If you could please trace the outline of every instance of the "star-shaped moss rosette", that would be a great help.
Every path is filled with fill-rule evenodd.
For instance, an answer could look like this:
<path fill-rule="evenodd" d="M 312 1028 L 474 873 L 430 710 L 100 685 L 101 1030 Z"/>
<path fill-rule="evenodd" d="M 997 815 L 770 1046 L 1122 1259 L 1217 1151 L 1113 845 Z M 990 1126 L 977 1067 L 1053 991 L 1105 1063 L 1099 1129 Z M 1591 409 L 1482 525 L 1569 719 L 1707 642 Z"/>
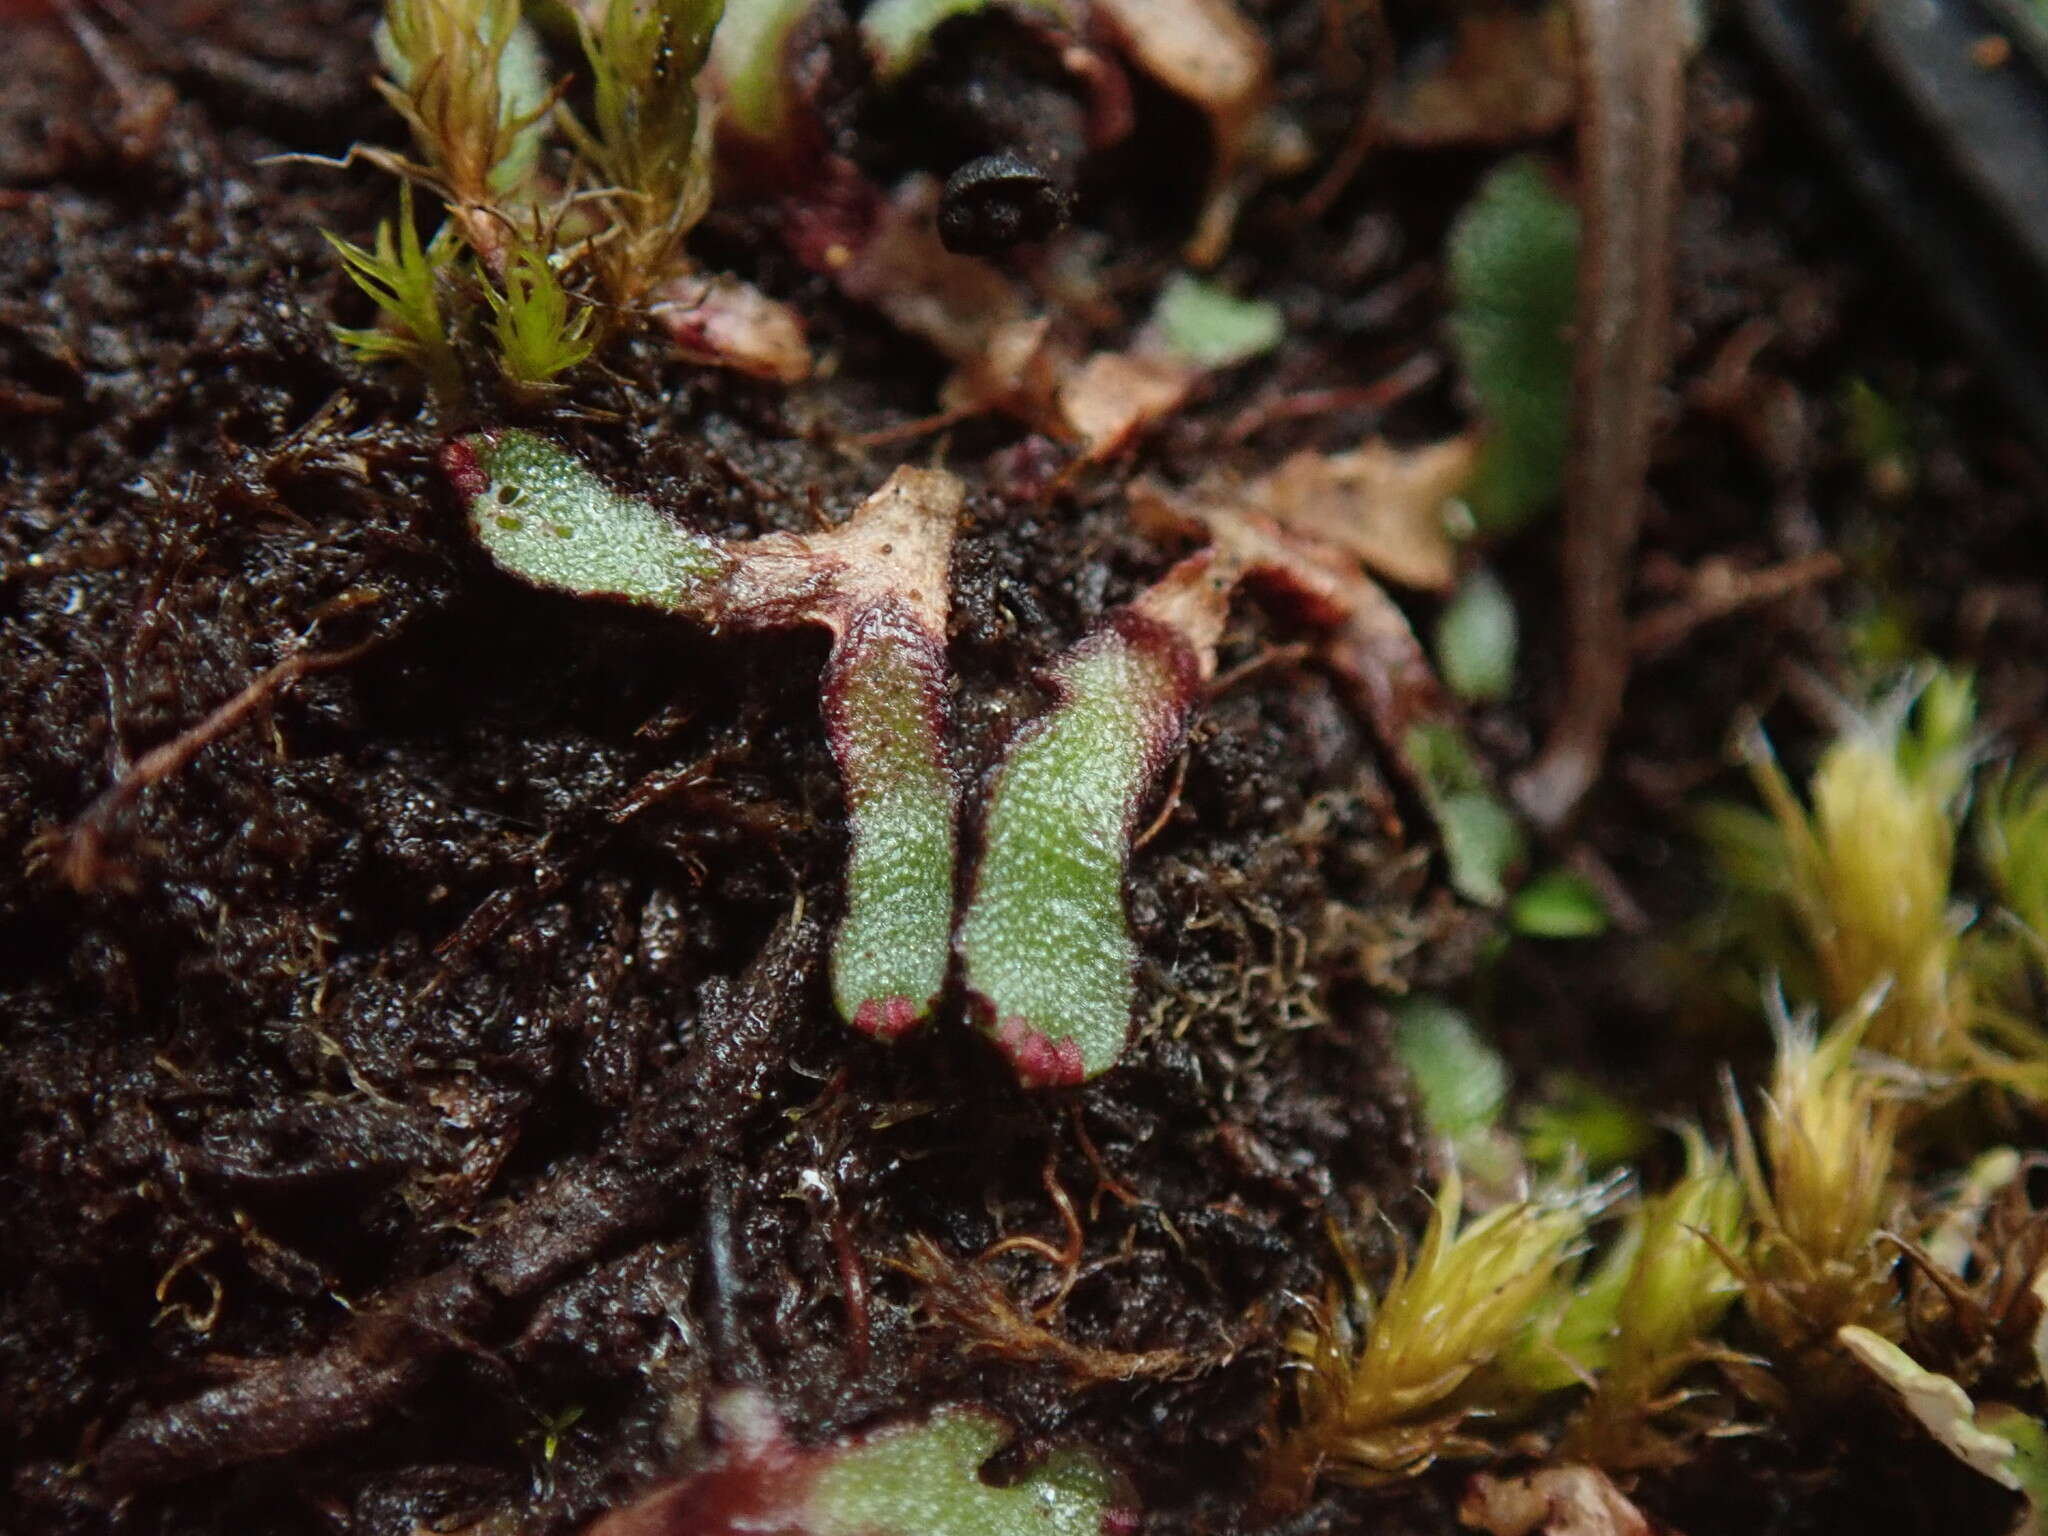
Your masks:
<path fill-rule="evenodd" d="M 829 741 L 844 784 L 852 824 L 845 911 L 833 951 L 832 990 L 843 1018 L 870 1035 L 893 1040 L 927 1016 L 945 980 L 952 915 L 956 793 L 944 746 L 948 569 L 963 487 L 946 472 L 902 467 L 842 525 L 823 534 L 728 541 L 692 531 L 657 507 L 612 489 L 556 444 L 527 432 L 506 429 L 451 440 L 441 459 L 480 543 L 501 569 L 536 585 L 586 597 L 640 603 L 713 627 L 768 629 L 819 624 L 833 637 L 820 688 Z"/>
<path fill-rule="evenodd" d="M 1134 998 L 1135 949 L 1125 915 L 1124 886 L 1133 829 L 1152 786 L 1179 751 L 1209 675 L 1234 581 L 1234 568 L 1208 550 L 1185 559 L 1130 605 L 1114 612 L 1054 664 L 1049 677 L 1057 702 L 1012 742 L 985 807 L 982 856 L 959 940 L 973 1013 L 1028 1086 L 1070 1085 L 1098 1075 L 1117 1062 L 1127 1044 Z"/>

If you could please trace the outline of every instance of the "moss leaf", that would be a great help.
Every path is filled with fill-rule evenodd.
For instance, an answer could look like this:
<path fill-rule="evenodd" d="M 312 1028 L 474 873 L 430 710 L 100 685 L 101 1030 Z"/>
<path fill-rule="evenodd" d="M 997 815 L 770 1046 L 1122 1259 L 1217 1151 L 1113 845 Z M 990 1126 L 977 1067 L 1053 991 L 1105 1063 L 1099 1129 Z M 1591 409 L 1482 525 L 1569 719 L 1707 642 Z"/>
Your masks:
<path fill-rule="evenodd" d="M 1556 501 L 1566 454 L 1573 355 L 1569 331 L 1574 318 L 1580 219 L 1573 205 L 1557 193 L 1537 160 L 1522 156 L 1501 166 L 1484 181 L 1452 227 L 1448 259 L 1453 302 L 1450 331 L 1489 431 L 1468 501 L 1481 528 L 1497 532 L 1512 530 Z"/>

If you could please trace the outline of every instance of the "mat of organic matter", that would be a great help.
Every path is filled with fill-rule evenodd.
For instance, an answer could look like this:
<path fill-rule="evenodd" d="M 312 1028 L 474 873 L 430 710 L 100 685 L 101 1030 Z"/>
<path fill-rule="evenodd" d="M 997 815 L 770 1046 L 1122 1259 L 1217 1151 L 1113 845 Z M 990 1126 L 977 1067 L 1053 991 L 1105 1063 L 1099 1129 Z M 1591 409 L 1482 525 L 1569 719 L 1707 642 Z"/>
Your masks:
<path fill-rule="evenodd" d="M 18 1532 L 572 1532 L 703 1458 L 719 1403 L 758 1387 L 793 1440 L 814 1446 L 956 1403 L 984 1404 L 1017 1432 L 989 1472 L 1015 1478 L 1056 1447 L 1086 1445 L 1119 1469 L 1157 1532 L 1255 1530 L 1263 1446 L 1292 1404 L 1287 1336 L 1350 1261 L 1384 1279 L 1420 1230 L 1440 1171 L 1390 1042 L 1389 1004 L 1485 972 L 1517 1067 L 1573 1070 L 1672 1113 L 1711 1105 L 1724 1042 L 1674 1032 L 1672 992 L 1643 959 L 1703 888 L 1681 802 L 1728 771 L 1721 745 L 1743 707 L 1812 738 L 1797 679 L 1839 663 L 1858 600 L 1800 584 L 1728 626 L 1674 619 L 1642 666 L 1578 843 L 1635 929 L 1579 948 L 1498 943 L 1499 917 L 1454 890 L 1430 803 L 1311 613 L 1255 592 L 1235 602 L 1184 745 L 1135 806 L 1125 903 L 1135 964 L 1130 1048 L 1084 1086 L 1028 1089 L 972 1021 L 956 974 L 929 1024 L 885 1045 L 835 1011 L 828 956 L 847 898 L 848 807 L 820 703 L 823 630 L 727 631 L 527 586 L 491 564 L 439 464 L 452 432 L 517 424 L 709 536 L 804 535 L 842 521 L 901 466 L 945 468 L 963 484 L 947 632 L 949 772 L 980 807 L 1062 655 L 1163 576 L 1193 543 L 1132 513 L 1134 486 L 1255 480 L 1293 454 L 1442 440 L 1469 415 L 1446 340 L 1445 226 L 1497 155 L 1386 134 L 1342 175 L 1382 47 L 1438 46 L 1432 17 L 1287 0 L 1246 3 L 1294 136 L 1236 212 L 1216 281 L 1272 307 L 1284 329 L 1099 455 L 993 409 L 933 417 L 949 360 L 805 256 L 786 205 L 720 192 L 690 249 L 799 316 L 814 368 L 796 384 L 690 361 L 663 332 L 620 334 L 550 391 L 503 388 L 473 336 L 462 403 L 425 404 L 418 374 L 354 357 L 330 328 L 372 323 L 322 232 L 366 243 L 396 201 L 387 175 L 328 161 L 407 132 L 379 94 L 368 0 L 133 8 L 107 0 L 7 22 L 10 84 L 0 104 L 0 1252 L 0 1527 Z M 2048 690 L 2033 510 L 2042 479 L 1936 336 L 1903 329 L 1847 218 L 1729 42 L 1694 63 L 1674 331 L 1635 606 L 1711 606 L 1710 581 L 1837 549 L 1935 648 L 1976 661 L 1991 726 L 2033 719 Z M 804 21 L 808 101 L 834 152 L 879 188 L 1024 143 L 1089 142 L 1088 111 L 1130 119 L 1070 177 L 1074 270 L 1034 276 L 1126 356 L 1216 192 L 1198 105 L 1135 68 L 1094 96 L 1018 11 L 955 20 L 901 79 L 882 80 L 837 3 Z M 1862 1420 L 1719 1444 L 1639 1496 L 1687 1531 L 1964 1530 L 1958 1510 L 2003 1499 L 1876 1409 Z M 1560 688 L 1554 532 L 1540 525 L 1492 557 L 1523 617 L 1521 681 L 1470 719 L 1480 758 L 1502 772 L 1529 759 Z M 1887 504 L 1843 430 L 1840 382 L 1856 376 L 1924 401 L 1915 497 Z M 1456 1475 L 1380 1492 L 1322 1485 L 1284 1531 L 1455 1530 Z M 1440 596 L 1408 590 L 1404 611 L 1425 630 Z M 1512 132 L 1557 144 L 1558 111 Z"/>

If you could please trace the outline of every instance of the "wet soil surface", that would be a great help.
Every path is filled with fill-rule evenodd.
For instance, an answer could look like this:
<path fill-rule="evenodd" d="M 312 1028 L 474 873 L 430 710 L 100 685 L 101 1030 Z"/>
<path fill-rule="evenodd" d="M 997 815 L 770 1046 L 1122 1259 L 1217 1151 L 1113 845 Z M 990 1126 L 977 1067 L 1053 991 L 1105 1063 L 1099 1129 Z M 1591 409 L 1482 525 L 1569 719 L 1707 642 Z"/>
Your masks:
<path fill-rule="evenodd" d="M 56 27 L 15 29 L 0 130 L 0 1243 L 0 1528 L 20 1532 L 570 1530 L 687 1457 L 717 1387 L 758 1383 L 807 1441 L 954 1398 L 991 1402 L 1023 1432 L 1013 1462 L 1062 1437 L 1099 1445 L 1134 1474 L 1158 1531 L 1247 1529 L 1254 1453 L 1281 1391 L 1279 1332 L 1332 1273 L 1328 1224 L 1374 1234 L 1365 1262 L 1389 1264 L 1427 1159 L 1386 1035 L 1385 1000 L 1470 974 L 1490 924 L 1448 895 L 1423 818 L 1338 690 L 1257 607 L 1239 608 L 1222 667 L 1260 660 L 1204 709 L 1177 804 L 1133 868 L 1142 1036 L 1123 1067 L 1078 1092 L 1024 1096 L 957 1015 L 886 1051 L 835 1021 L 819 962 L 838 904 L 845 820 L 816 705 L 821 643 L 731 638 L 519 589 L 472 551 L 431 459 L 444 434 L 400 377 L 348 361 L 327 325 L 361 320 L 318 230 L 365 236 L 390 199 L 375 175 L 265 159 L 400 137 L 367 85 L 374 6 L 336 3 L 191 8 L 186 30 L 112 29 L 112 74 Z M 1261 392 L 1354 383 L 1439 349 L 1441 228 L 1487 155 L 1389 152 L 1306 225 L 1281 187 L 1248 209 L 1231 276 L 1286 308 L 1291 339 L 1265 374 L 1221 386 L 1130 463 L 1054 486 L 1058 455 L 1001 424 L 968 424 L 939 445 L 862 449 L 855 436 L 929 411 L 937 365 L 795 267 L 740 209 L 715 213 L 698 246 L 804 311 L 830 378 L 788 393 L 621 346 L 535 425 L 707 529 L 803 529 L 847 510 L 905 454 L 943 458 L 971 487 L 953 601 L 957 768 L 974 783 L 1042 698 L 1033 671 L 1173 559 L 1122 521 L 1122 481 L 1347 444 L 1376 423 L 1363 408 L 1237 437 L 1228 428 Z M 1822 547 L 1862 549 L 1930 643 L 1985 664 L 1993 725 L 2038 710 L 2043 614 L 2027 517 L 2039 478 L 1936 337 L 1914 334 L 1736 55 L 1714 53 L 1700 68 L 1681 277 L 1681 361 L 1643 577 L 1647 600 L 1709 556 L 1757 564 Z M 1844 599 L 1814 594 L 1693 638 L 1643 671 L 1589 843 L 1654 923 L 1683 917 L 1700 889 L 1680 804 L 1722 772 L 1727 723 L 1744 704 L 1810 731 L 1797 679 L 1839 670 Z M 1885 1422 L 1732 1445 L 1643 1497 L 1693 1530 L 1955 1529 L 1957 1481 Z M 1624 937 L 1570 958 L 1510 952 L 1506 1044 L 1525 1068 L 1569 1064 L 1664 1107 L 1697 1109 L 1726 1041 L 1673 1040 L 1663 975 Z M 1143 98 L 1133 145 L 1083 180 L 1081 214 L 1130 251 L 1137 294 L 1166 267 L 1199 187 L 1159 173 L 1196 126 L 1175 102 Z M 1847 450 L 1838 391 L 1861 374 L 1918 402 L 1922 489 L 1905 506 L 1880 505 Z M 1524 694 L 1477 724 L 1504 766 L 1526 754 L 1549 695 L 1555 580 L 1541 532 L 1503 557 L 1531 633 Z M 1319 66 L 1320 6 L 1265 9 L 1287 94 L 1326 155 L 1349 131 L 1343 70 Z M 1455 1478 L 1386 1499 L 1331 1493 L 1287 1531 L 1448 1529 Z M 915 1237 L 1083 1350 L 1053 1356 L 903 1271 Z M 836 113 L 877 175 L 960 159 L 851 87 Z M 147 755 L 292 656 L 316 658 L 205 749 L 156 776 Z M 1379 424 L 1413 438 L 1461 419 L 1448 368 Z M 953 101 L 970 37 L 913 89 Z M 1752 366 L 1731 364 L 1731 337 L 1768 326 Z"/>

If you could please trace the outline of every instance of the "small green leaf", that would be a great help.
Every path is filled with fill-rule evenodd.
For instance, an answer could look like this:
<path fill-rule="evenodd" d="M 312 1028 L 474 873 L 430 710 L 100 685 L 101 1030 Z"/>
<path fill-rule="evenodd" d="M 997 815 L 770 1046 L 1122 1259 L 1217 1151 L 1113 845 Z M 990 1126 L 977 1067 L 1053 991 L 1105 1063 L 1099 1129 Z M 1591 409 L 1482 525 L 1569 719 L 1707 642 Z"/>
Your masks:
<path fill-rule="evenodd" d="M 1284 317 L 1275 305 L 1236 297 L 1217 285 L 1179 271 L 1167 280 L 1158 296 L 1150 324 L 1172 351 L 1211 371 L 1232 367 L 1277 347 L 1285 335 Z"/>
<path fill-rule="evenodd" d="M 1444 680 L 1457 696 L 1470 703 L 1489 703 L 1504 699 L 1513 686 L 1518 638 L 1517 612 L 1506 590 L 1490 571 L 1481 566 L 1468 576 L 1442 612 L 1436 628 L 1436 652 Z"/>
<path fill-rule="evenodd" d="M 1194 701 L 1197 666 L 1185 643 L 1163 626 L 1127 617 L 1089 635 L 1062 658 L 1052 674 L 1059 702 L 1020 734 L 1004 760 L 986 810 L 982 861 L 959 939 L 969 991 L 977 1000 L 984 1024 L 1029 1086 L 1075 1083 L 1109 1069 L 1126 1047 L 1134 995 L 1135 948 L 1125 924 L 1123 885 L 1132 825 L 1146 790 L 1180 745 Z"/>
<path fill-rule="evenodd" d="M 953 1407 L 940 1409 L 923 1425 L 887 1428 L 826 1455 L 805 1504 L 804 1536 L 1106 1536 L 1135 1529 L 1136 1513 L 1128 1484 L 1089 1452 L 1056 1450 L 1021 1480 L 1000 1488 L 982 1480 L 979 1469 L 1010 1435 L 1000 1420 L 984 1409 Z"/>
<path fill-rule="evenodd" d="M 1576 209 L 1556 192 L 1537 160 L 1523 156 L 1501 166 L 1485 180 L 1452 227 L 1448 257 L 1452 302 L 1449 331 L 1479 403 L 1488 434 L 1468 500 L 1482 530 L 1510 531 L 1556 501 L 1566 456 L 1573 358 L 1570 332 L 1575 312 L 1580 223 Z"/>
<path fill-rule="evenodd" d="M 708 612 L 718 584 L 731 567 L 731 556 L 714 540 L 687 531 L 655 507 L 616 492 L 558 446 L 522 430 L 457 439 L 444 451 L 444 466 L 466 504 L 473 532 L 499 566 L 532 583 L 584 596 L 617 598 L 699 616 Z"/>
<path fill-rule="evenodd" d="M 1534 1167 L 1559 1168 L 1574 1164 L 1595 1172 L 1629 1163 L 1642 1155 L 1652 1145 L 1653 1128 L 1642 1112 L 1587 1080 L 1572 1074 L 1559 1074 L 1544 1081 L 1540 1100 L 1526 1106 L 1517 1117 L 1524 1155 Z"/>
<path fill-rule="evenodd" d="M 1525 937 L 1559 939 L 1594 937 L 1606 931 L 1610 917 L 1596 892 L 1583 877 L 1562 868 L 1547 871 L 1526 883 L 1514 898 L 1509 911 L 1510 927 Z"/>
<path fill-rule="evenodd" d="M 1494 1127 L 1509 1093 L 1509 1073 L 1504 1059 L 1479 1034 L 1466 1014 L 1439 998 L 1418 996 L 1404 1000 L 1395 1011 L 1395 1048 L 1412 1075 L 1425 1119 L 1433 1130 L 1455 1142 Z"/>
<path fill-rule="evenodd" d="M 1519 821 L 1486 783 L 1469 745 L 1455 728 L 1441 724 L 1423 724 L 1411 729 L 1404 747 L 1440 833 L 1451 884 L 1460 895 L 1480 906 L 1499 906 L 1506 901 L 1508 875 L 1525 857 L 1525 839 Z"/>
<path fill-rule="evenodd" d="M 1863 468 L 1866 483 L 1874 494 L 1892 499 L 1909 493 L 1915 480 L 1915 457 L 1905 411 L 1861 376 L 1850 378 L 1841 391 L 1841 407 L 1847 419 L 1848 448 Z"/>

